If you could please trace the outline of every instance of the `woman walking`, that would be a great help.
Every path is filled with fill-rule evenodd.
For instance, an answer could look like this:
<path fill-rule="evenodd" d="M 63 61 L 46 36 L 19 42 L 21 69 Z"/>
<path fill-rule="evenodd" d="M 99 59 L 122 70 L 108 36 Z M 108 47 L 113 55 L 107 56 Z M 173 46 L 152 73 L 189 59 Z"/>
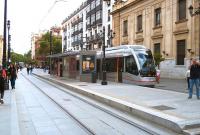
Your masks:
<path fill-rule="evenodd" d="M 12 89 L 15 89 L 15 81 L 17 77 L 17 71 L 13 64 L 10 64 L 9 72 L 10 74 L 10 80 Z"/>
<path fill-rule="evenodd" d="M 4 103 L 3 99 L 4 95 L 4 89 L 5 91 L 4 86 L 4 82 L 6 81 L 6 77 L 7 77 L 5 68 L 3 68 L 0 72 L 0 92 L 1 96 L 0 100 L 0 104 L 3 104 Z"/>

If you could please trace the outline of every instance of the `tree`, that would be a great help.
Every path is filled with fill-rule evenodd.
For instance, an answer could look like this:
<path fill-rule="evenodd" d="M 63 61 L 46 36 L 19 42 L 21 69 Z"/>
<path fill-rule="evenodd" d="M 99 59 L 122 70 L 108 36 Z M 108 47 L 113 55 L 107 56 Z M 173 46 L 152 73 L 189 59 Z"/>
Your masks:
<path fill-rule="evenodd" d="M 164 61 L 165 59 L 165 57 L 164 59 L 160 53 L 155 53 L 154 55 L 155 65 L 159 67 L 157 68 L 160 69 L 160 62 Z"/>
<path fill-rule="evenodd" d="M 32 64 L 31 51 L 30 49 L 28 52 L 24 54 L 24 63 L 28 64 Z"/>
<path fill-rule="evenodd" d="M 62 51 L 62 45 L 61 38 L 53 37 L 53 49 L 52 50 L 54 54 L 61 53 Z"/>
<path fill-rule="evenodd" d="M 22 54 L 14 53 L 16 52 L 11 52 L 11 62 L 13 63 L 24 62 L 25 60 L 24 56 Z"/>
<path fill-rule="evenodd" d="M 45 56 L 49 55 L 50 49 L 50 40 L 49 42 L 50 37 L 50 33 L 48 32 L 44 34 L 39 41 L 39 45 L 40 45 L 38 49 L 37 51 L 36 49 L 36 54 L 40 56 Z M 52 45 L 53 43 L 52 50 L 53 54 L 60 53 L 62 52 L 62 41 L 61 36 L 54 36 L 53 34 L 52 39 Z"/>

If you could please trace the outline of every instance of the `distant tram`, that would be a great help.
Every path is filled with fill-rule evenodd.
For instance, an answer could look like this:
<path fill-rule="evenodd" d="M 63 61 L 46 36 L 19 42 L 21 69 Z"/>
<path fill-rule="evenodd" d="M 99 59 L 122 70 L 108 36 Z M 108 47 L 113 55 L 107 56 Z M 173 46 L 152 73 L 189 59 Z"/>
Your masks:
<path fill-rule="evenodd" d="M 112 81 L 118 82 L 129 83 L 143 86 L 147 86 L 154 87 L 156 83 L 156 72 L 154 59 L 153 57 L 150 49 L 148 49 L 141 45 L 123 45 L 116 47 L 106 48 L 105 56 L 107 77 L 107 80 Z M 101 79 L 100 75 L 102 70 L 101 63 L 102 63 L 103 53 L 102 51 L 98 51 L 97 54 L 97 72 L 99 76 L 100 80 Z"/>

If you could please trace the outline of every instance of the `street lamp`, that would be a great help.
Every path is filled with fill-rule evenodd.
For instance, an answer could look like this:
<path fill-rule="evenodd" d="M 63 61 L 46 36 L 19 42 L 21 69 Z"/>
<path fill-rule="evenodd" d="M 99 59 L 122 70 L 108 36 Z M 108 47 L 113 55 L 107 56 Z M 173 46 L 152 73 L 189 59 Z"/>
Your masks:
<path fill-rule="evenodd" d="M 110 42 L 110 47 L 112 47 L 112 40 L 115 36 L 115 32 L 113 32 L 112 28 L 109 32 L 108 30 L 108 38 Z"/>
<path fill-rule="evenodd" d="M 198 15 L 199 15 L 199 62 L 200 60 L 200 0 L 199 3 L 199 7 L 195 8 L 191 5 L 190 5 L 188 9 L 189 9 L 189 14 L 190 12 L 191 17 Z"/>
<path fill-rule="evenodd" d="M 8 63 L 9 65 L 11 61 L 10 57 L 11 59 L 10 55 L 11 57 L 10 53 L 11 49 L 10 46 L 11 36 L 9 32 L 10 32 L 10 20 L 7 21 L 8 35 L 8 54 L 7 61 L 8 59 Z"/>
<path fill-rule="evenodd" d="M 103 43 L 102 50 L 103 48 L 102 52 L 103 50 L 103 55 L 102 68 L 102 80 L 101 84 L 103 85 L 107 85 L 106 76 L 106 69 L 105 56 L 105 26 L 103 26 L 102 40 L 102 45 Z"/>
<path fill-rule="evenodd" d="M 5 67 L 6 67 L 6 29 L 7 15 L 7 0 L 5 0 L 4 7 L 4 28 L 3 41 L 3 53 L 2 66 Z"/>

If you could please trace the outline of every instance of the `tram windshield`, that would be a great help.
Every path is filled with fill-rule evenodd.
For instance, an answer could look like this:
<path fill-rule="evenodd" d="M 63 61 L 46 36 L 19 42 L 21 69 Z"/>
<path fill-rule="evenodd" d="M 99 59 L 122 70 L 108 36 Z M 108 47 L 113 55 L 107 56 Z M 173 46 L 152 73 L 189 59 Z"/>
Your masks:
<path fill-rule="evenodd" d="M 154 61 L 152 54 L 150 50 L 140 49 L 135 50 L 137 49 L 134 50 L 137 56 L 140 66 L 140 75 L 146 77 L 154 76 L 156 75 L 156 71 Z"/>

